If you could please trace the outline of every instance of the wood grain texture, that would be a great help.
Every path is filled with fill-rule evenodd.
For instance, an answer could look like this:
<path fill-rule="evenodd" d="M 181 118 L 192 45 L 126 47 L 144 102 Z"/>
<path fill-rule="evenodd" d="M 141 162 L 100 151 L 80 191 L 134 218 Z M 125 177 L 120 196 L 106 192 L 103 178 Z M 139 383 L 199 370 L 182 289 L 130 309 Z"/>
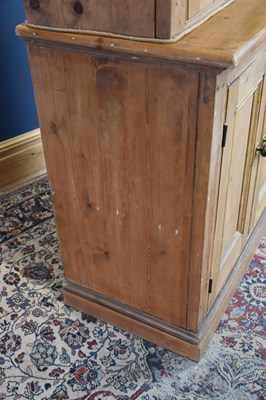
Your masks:
<path fill-rule="evenodd" d="M 250 121 L 250 129 L 248 141 L 248 147 L 245 164 L 245 170 L 241 196 L 241 201 L 238 220 L 238 224 L 240 232 L 243 232 L 244 236 L 248 236 L 250 232 L 250 226 L 252 226 L 251 230 L 254 228 L 255 224 L 251 223 L 251 215 L 253 206 L 250 197 L 254 198 L 254 191 L 249 189 L 255 187 L 255 180 L 257 180 L 258 174 L 258 170 L 257 172 L 259 157 L 255 150 L 258 143 L 262 142 L 262 138 L 263 136 L 261 131 L 262 127 L 258 128 L 259 122 L 261 126 L 264 115 L 261 109 L 265 103 L 265 99 L 263 93 L 264 80 L 257 84 L 257 88 L 253 96 L 252 113 L 252 117 Z M 256 194 L 259 193 L 259 190 L 255 190 Z"/>
<path fill-rule="evenodd" d="M 45 163 L 40 130 L 38 129 L 31 132 L 21 135 L 17 137 L 0 143 L 0 188 L 6 187 L 43 170 L 45 169 Z"/>
<path fill-rule="evenodd" d="M 188 19 L 192 18 L 193 17 L 197 14 L 199 13 L 210 6 L 216 1 L 214 0 L 189 0 L 188 15 Z M 216 2 L 217 4 L 217 1 Z"/>
<path fill-rule="evenodd" d="M 254 162 L 257 166 L 257 160 L 255 152 L 257 136 L 261 137 L 262 123 L 264 118 L 265 100 L 262 96 L 263 79 L 265 68 L 265 55 L 261 54 L 254 62 L 229 88 L 226 120 L 228 127 L 226 144 L 223 150 L 223 155 L 220 181 L 216 228 L 214 240 L 212 275 L 213 281 L 213 291 L 210 297 L 210 306 L 223 287 L 243 248 L 250 232 L 247 228 L 250 224 L 252 199 L 259 192 L 255 188 Z M 257 222 L 265 207 L 263 206 L 256 221 Z M 258 124 L 260 120 L 260 132 L 258 135 Z"/>
<path fill-rule="evenodd" d="M 228 280 L 228 284 L 223 289 L 217 298 L 212 308 L 201 325 L 198 334 L 194 334 L 191 332 L 186 332 L 174 326 L 171 330 L 164 326 L 158 329 L 158 322 L 151 321 L 149 317 L 145 320 L 145 316 L 135 310 L 131 314 L 127 307 L 121 306 L 121 310 L 117 307 L 113 306 L 112 301 L 103 301 L 90 297 L 87 292 L 82 287 L 78 288 L 73 283 L 67 283 L 64 289 L 64 297 L 66 304 L 79 310 L 120 327 L 161 346 L 172 351 L 194 360 L 198 361 L 203 354 L 217 327 L 223 314 L 226 309 L 246 270 L 262 237 L 265 233 L 266 215 L 265 210 L 259 221 L 256 229 L 252 233 Z"/>
<path fill-rule="evenodd" d="M 193 205 L 194 203 L 192 230 L 191 256 L 188 306 L 188 317 L 187 328 L 195 332 L 197 332 L 208 311 L 208 294 L 210 274 L 212 266 L 212 254 L 214 243 L 214 235 L 216 223 L 216 218 L 218 198 L 221 163 L 223 124 L 225 117 L 227 94 L 227 74 L 226 71 L 216 78 L 212 77 L 210 102 L 204 103 L 204 95 L 199 101 L 197 147 L 196 169 Z M 201 82 L 204 86 L 204 77 Z M 200 208 L 199 204 L 204 204 Z M 204 177 L 208 176 L 207 181 Z"/>
<path fill-rule="evenodd" d="M 215 231 L 212 260 L 211 278 L 213 279 L 213 290 L 210 296 L 209 301 L 209 308 L 214 301 L 217 294 L 216 287 L 218 280 L 219 271 L 220 267 L 221 255 L 221 248 L 222 232 L 224 225 L 224 216 L 226 204 L 227 182 L 229 174 L 232 145 L 234 128 L 234 124 L 235 112 L 237 104 L 237 100 L 239 87 L 239 79 L 231 86 L 227 96 L 227 103 L 226 116 L 225 121 L 228 127 L 227 134 L 227 142 L 226 151 L 223 150 L 222 157 L 222 164 L 220 173 L 219 192 L 219 198 L 217 206 L 216 226 Z"/>
<path fill-rule="evenodd" d="M 236 0 L 233 4 L 174 45 L 162 45 L 74 34 L 54 33 L 20 26 L 17 33 L 27 42 L 40 120 L 66 279 L 64 294 L 67 303 L 166 347 L 196 359 L 206 346 L 246 265 L 265 220 L 264 203 L 265 199 L 264 168 L 257 156 L 253 156 L 252 143 L 262 136 L 265 124 L 265 88 L 263 78 L 265 71 L 265 1 L 256 0 L 256 7 L 250 7 L 248 0 Z M 223 121 L 229 123 L 226 147 L 222 149 Z M 213 278 L 213 293 L 208 293 L 209 278 Z M 262 212 L 258 228 L 254 226 Z M 244 15 L 238 11 L 246 6 Z M 256 210 L 252 217 L 253 203 Z"/>
<path fill-rule="evenodd" d="M 235 109 L 235 114 L 233 138 L 231 149 L 231 153 L 229 170 L 226 179 L 226 195 L 225 200 L 221 198 L 221 202 L 224 202 L 225 209 L 222 217 L 224 229 L 222 229 L 222 235 L 220 236 L 222 249 L 225 250 L 233 239 L 236 232 L 243 233 L 243 231 L 240 231 L 238 222 L 239 210 L 241 199 L 241 195 L 245 169 L 245 164 L 246 160 L 250 125 L 253 113 L 253 95 L 250 95 L 240 109 Z M 225 151 L 227 150 L 227 146 L 225 146 Z"/>
<path fill-rule="evenodd" d="M 178 328 L 176 336 L 163 332 L 147 324 L 128 317 L 118 312 L 114 311 L 92 301 L 85 297 L 82 297 L 68 290 L 64 290 L 64 300 L 69 306 L 95 316 L 100 319 L 108 322 L 125 330 L 127 330 L 138 336 L 150 341 L 161 346 L 162 347 L 178 353 L 193 360 L 198 361 L 199 359 L 200 350 L 199 345 L 188 343 L 188 340 L 178 338 Z"/>
<path fill-rule="evenodd" d="M 202 25 L 185 37 L 181 39 L 182 43 L 192 46 L 203 47 L 209 47 L 210 51 L 216 49 L 226 50 L 227 54 L 231 55 L 234 65 L 237 66 L 244 58 L 249 53 L 256 51 L 261 44 L 265 43 L 265 38 L 266 30 L 265 25 L 266 3 L 264 0 L 256 0 L 252 2 L 248 0 L 236 0 L 223 10 L 215 15 L 208 21 Z M 245 10 L 245 12 L 239 12 L 239 10 Z"/>
<path fill-rule="evenodd" d="M 207 312 L 207 307 L 209 276 L 210 272 L 214 230 L 216 221 L 216 213 L 221 157 L 222 130 L 225 111 L 226 89 L 226 74 L 220 74 L 218 78 L 207 74 L 202 74 L 200 86 L 198 106 L 197 133 L 195 167 L 195 178 L 193 194 L 193 217 L 191 237 L 188 310 L 187 328 L 197 333 L 201 322 Z"/>
<path fill-rule="evenodd" d="M 183 340 L 191 345 L 198 345 L 199 343 L 198 336 L 192 332 L 169 323 L 169 322 L 161 320 L 156 317 L 146 314 L 142 311 L 137 310 L 123 303 L 116 301 L 101 294 L 93 291 L 91 289 L 85 288 L 80 285 L 64 279 L 63 284 L 63 290 L 84 298 L 94 303 L 99 304 L 104 307 L 132 319 L 148 325 L 172 336 L 178 337 L 181 340 Z"/>
<path fill-rule="evenodd" d="M 228 4 L 233 0 L 195 0 L 109 0 L 40 0 L 36 1 L 24 0 L 24 6 L 28 22 L 32 24 L 49 27 L 57 27 L 67 29 L 89 30 L 149 38 L 169 39 L 181 34 L 189 28 L 190 30 L 202 23 L 209 17 L 213 15 L 221 9 L 224 5 Z"/>
<path fill-rule="evenodd" d="M 254 158 L 252 166 L 256 172 L 255 173 L 256 180 L 255 182 L 251 180 L 251 185 L 254 182 L 255 187 L 252 205 L 250 209 L 251 212 L 247 234 L 250 234 L 256 226 L 256 225 L 266 206 L 266 162 L 265 158 L 261 156 L 259 152 L 254 152 L 254 148 L 256 148 L 258 144 L 262 144 L 265 143 L 266 133 L 266 85 L 265 74 L 264 79 L 261 85 L 262 93 L 259 105 L 260 107 L 256 133 L 255 140 L 251 143 L 251 147 L 250 151 Z"/>
<path fill-rule="evenodd" d="M 31 46 L 30 58 L 41 127 L 52 191 L 65 271 L 67 279 L 78 282 L 110 297 L 180 326 L 186 326 L 187 279 L 192 201 L 191 197 L 194 169 L 194 146 L 196 126 L 198 75 L 197 71 L 174 65 L 142 63 L 42 48 Z M 166 303 L 165 292 L 168 298 Z"/>
<path fill-rule="evenodd" d="M 266 2 L 263 0 L 256 0 L 256 5 L 248 0 L 235 0 L 234 2 L 213 17 L 201 26 L 174 44 L 166 44 L 146 43 L 78 34 L 57 33 L 29 28 L 22 25 L 17 29 L 17 33 L 22 36 L 24 40 L 28 40 L 32 42 L 65 47 L 75 48 L 75 50 L 86 51 L 87 48 L 117 53 L 129 54 L 132 56 L 156 58 L 171 61 L 187 62 L 199 65 L 203 65 L 214 66 L 218 68 L 231 68 L 248 62 L 256 56 L 259 50 L 265 46 L 266 34 L 265 22 L 266 16 Z M 239 13 L 239 9 L 245 9 L 244 13 Z"/>
<path fill-rule="evenodd" d="M 51 27 L 72 28 L 74 29 L 102 31 L 114 33 L 145 37 L 154 37 L 154 16 L 155 9 L 154 0 L 83 0 L 79 1 L 69 0 L 39 0 L 39 7 L 32 9 L 30 0 L 24 0 L 24 8 L 28 22 L 33 24 Z M 77 2 L 78 6 L 74 6 Z"/>
<path fill-rule="evenodd" d="M 191 24 L 189 23 L 195 24 L 197 20 L 204 19 L 211 15 L 212 17 L 215 13 L 215 12 L 219 11 L 226 6 L 230 4 L 230 3 L 235 0 L 189 0 L 188 2 L 187 13 L 187 24 Z"/>
<path fill-rule="evenodd" d="M 178 1 L 174 0 L 156 0 L 156 22 L 155 26 L 156 32 L 156 38 L 166 39 L 173 37 L 183 30 L 186 24 L 187 18 L 187 0 L 182 0 Z"/>

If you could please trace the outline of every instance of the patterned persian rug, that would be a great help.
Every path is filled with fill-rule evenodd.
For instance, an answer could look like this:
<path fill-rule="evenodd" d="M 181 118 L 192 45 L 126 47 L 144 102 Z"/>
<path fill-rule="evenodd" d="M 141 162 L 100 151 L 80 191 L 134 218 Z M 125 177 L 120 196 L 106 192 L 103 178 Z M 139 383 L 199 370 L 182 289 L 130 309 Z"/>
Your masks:
<path fill-rule="evenodd" d="M 198 364 L 165 350 L 119 329 L 76 311 L 64 305 L 61 290 L 63 272 L 49 192 L 49 187 L 45 176 L 1 195 L 0 223 L 1 240 L 0 251 L 1 260 L 0 315 L 0 399 L 47 399 L 128 400 L 177 400 L 220 399 L 237 400 L 266 399 L 266 342 L 265 338 L 266 324 L 266 277 L 264 267 L 266 263 L 266 238 L 262 241 L 244 278 L 220 324 L 202 360 Z"/>

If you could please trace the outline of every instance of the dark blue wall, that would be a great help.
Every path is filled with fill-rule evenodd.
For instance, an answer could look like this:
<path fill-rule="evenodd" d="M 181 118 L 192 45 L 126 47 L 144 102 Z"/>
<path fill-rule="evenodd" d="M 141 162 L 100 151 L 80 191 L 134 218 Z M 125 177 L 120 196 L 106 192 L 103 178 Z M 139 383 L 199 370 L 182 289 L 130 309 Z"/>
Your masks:
<path fill-rule="evenodd" d="M 35 129 L 39 126 L 34 99 L 30 74 L 25 44 L 15 35 L 15 27 L 26 19 L 23 10 L 23 0 L 0 0 L 0 141 L 4 140 Z"/>

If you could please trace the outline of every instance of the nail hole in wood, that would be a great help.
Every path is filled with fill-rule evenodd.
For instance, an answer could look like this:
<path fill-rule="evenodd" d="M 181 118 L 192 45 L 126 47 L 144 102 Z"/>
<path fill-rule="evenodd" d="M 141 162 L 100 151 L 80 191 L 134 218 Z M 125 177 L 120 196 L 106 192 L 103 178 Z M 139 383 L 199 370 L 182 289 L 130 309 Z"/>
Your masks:
<path fill-rule="evenodd" d="M 83 7 L 82 3 L 79 1 L 77 1 L 75 2 L 73 7 L 75 12 L 80 15 L 82 14 L 84 10 Z"/>
<path fill-rule="evenodd" d="M 40 1 L 38 0 L 30 0 L 29 5 L 30 3 L 30 7 L 34 10 L 38 10 L 40 7 Z"/>
<path fill-rule="evenodd" d="M 109 251 L 105 250 L 104 249 L 103 253 L 105 257 L 109 259 L 110 258 L 110 254 Z"/>

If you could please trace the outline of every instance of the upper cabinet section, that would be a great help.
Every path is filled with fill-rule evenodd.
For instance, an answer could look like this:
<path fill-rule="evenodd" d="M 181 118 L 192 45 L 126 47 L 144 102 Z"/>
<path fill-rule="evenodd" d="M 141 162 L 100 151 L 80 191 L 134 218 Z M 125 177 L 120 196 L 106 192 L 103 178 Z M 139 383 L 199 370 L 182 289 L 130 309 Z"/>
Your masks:
<path fill-rule="evenodd" d="M 37 25 L 70 29 L 86 30 L 90 30 L 102 32 L 108 32 L 133 36 L 154 37 L 154 15 L 155 11 L 154 4 L 154 0 L 24 0 L 24 6 L 28 22 Z"/>
<path fill-rule="evenodd" d="M 46 26 L 52 28 L 87 30 L 137 37 L 155 39 L 169 39 L 177 37 L 194 28 L 228 4 L 233 0 L 24 0 L 24 5 L 28 22 L 35 25 Z"/>
<path fill-rule="evenodd" d="M 265 26 L 266 0 L 256 0 L 256 8 L 250 0 L 235 0 L 232 4 L 225 8 L 199 27 L 176 42 L 162 45 L 157 43 L 149 43 L 148 47 L 145 41 L 124 40 L 112 37 L 102 37 L 74 32 L 66 33 L 61 26 L 62 32 L 56 32 L 56 35 L 48 29 L 39 29 L 22 25 L 17 30 L 17 34 L 23 36 L 24 40 L 36 43 L 46 41 L 57 44 L 55 45 L 80 48 L 83 52 L 85 48 L 98 49 L 114 53 L 127 54 L 155 59 L 183 62 L 216 67 L 220 69 L 231 68 L 230 77 L 231 82 L 241 73 L 236 67 L 250 64 L 256 55 L 261 52 L 265 45 L 266 31 Z M 63 21 L 64 13 L 48 12 L 50 6 L 59 11 L 59 5 L 68 5 L 74 14 L 73 8 L 71 9 L 69 0 L 24 0 L 28 23 L 33 24 L 47 26 L 51 25 L 59 27 L 59 23 L 54 20 L 56 14 Z M 239 9 L 245 9 L 245 13 L 239 13 Z M 81 27 L 77 22 L 72 26 Z M 98 5 L 102 4 L 103 0 L 98 0 Z M 108 0 L 111 5 L 116 0 Z M 131 0 L 122 0 L 126 4 Z M 161 0 L 157 0 L 158 7 Z M 89 4 L 83 0 L 83 4 Z M 165 5 L 164 11 L 168 10 Z M 167 0 L 162 0 L 167 4 Z M 166 25 L 161 23 L 161 27 Z"/>

